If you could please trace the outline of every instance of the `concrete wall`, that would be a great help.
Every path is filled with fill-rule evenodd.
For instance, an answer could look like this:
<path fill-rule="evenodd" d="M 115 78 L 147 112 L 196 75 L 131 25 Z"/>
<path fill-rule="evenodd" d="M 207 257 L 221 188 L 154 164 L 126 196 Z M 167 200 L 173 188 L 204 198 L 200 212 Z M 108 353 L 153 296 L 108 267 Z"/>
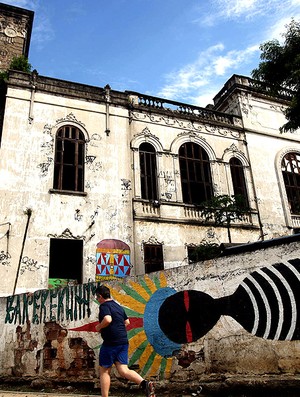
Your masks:
<path fill-rule="evenodd" d="M 187 381 L 207 382 L 213 378 L 218 379 L 237 375 L 246 380 L 252 376 L 296 375 L 300 373 L 300 329 L 299 312 L 300 262 L 299 255 L 300 241 L 297 235 L 281 239 L 230 249 L 227 256 L 201 263 L 170 269 L 160 273 L 105 282 L 111 289 L 113 298 L 125 307 L 131 320 L 131 325 L 128 330 L 130 341 L 130 365 L 134 365 L 143 376 L 152 377 L 162 383 L 182 384 Z M 96 382 L 99 349 L 102 337 L 93 329 L 97 321 L 98 305 L 93 296 L 96 285 L 92 283 L 55 290 L 40 290 L 30 294 L 21 294 L 0 299 L 0 317 L 2 324 L 0 335 L 0 376 L 24 378 L 41 377 L 59 381 L 87 381 Z"/>

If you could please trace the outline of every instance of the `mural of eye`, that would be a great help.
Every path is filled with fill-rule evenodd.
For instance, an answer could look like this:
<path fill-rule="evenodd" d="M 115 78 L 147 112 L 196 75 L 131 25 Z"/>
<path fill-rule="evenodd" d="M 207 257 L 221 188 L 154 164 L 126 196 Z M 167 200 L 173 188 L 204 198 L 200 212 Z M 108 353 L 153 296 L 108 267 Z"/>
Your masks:
<path fill-rule="evenodd" d="M 300 340 L 300 259 L 294 259 L 284 263 L 279 263 L 259 269 L 246 277 L 231 296 L 214 299 L 201 291 L 189 290 L 178 292 L 167 297 L 160 307 L 158 321 L 160 329 L 168 338 L 177 343 L 184 343 L 196 341 L 207 333 L 216 323 L 221 315 L 229 315 L 242 325 L 245 330 L 258 337 L 275 340 Z"/>
<path fill-rule="evenodd" d="M 300 259 L 295 259 L 282 263 L 277 263 L 271 266 L 261 268 L 247 275 L 232 295 L 215 299 L 206 293 L 194 290 L 177 291 L 167 286 L 167 282 L 163 271 L 151 278 L 146 275 L 138 283 L 118 284 L 119 289 L 110 287 L 113 298 L 123 306 L 130 320 L 130 325 L 128 329 L 130 366 L 136 364 L 140 367 L 142 376 L 156 376 L 163 372 L 165 378 L 170 374 L 173 358 L 180 351 L 182 344 L 190 343 L 196 341 L 212 329 L 222 315 L 228 315 L 234 319 L 247 331 L 256 336 L 273 340 L 300 340 Z M 69 330 L 95 332 L 95 322 Z"/>

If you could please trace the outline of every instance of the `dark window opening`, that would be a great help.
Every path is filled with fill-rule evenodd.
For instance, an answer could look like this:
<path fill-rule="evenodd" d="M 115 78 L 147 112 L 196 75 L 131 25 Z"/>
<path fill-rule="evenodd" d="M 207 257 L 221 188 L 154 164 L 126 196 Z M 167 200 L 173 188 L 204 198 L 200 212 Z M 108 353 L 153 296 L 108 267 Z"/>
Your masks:
<path fill-rule="evenodd" d="M 84 155 L 85 142 L 83 133 L 78 128 L 71 126 L 64 126 L 58 130 L 56 137 L 55 157 L 54 176 L 54 189 L 61 190 L 65 190 L 83 192 L 84 188 Z"/>
<path fill-rule="evenodd" d="M 181 177 L 182 194 L 184 203 L 193 204 L 199 204 L 212 198 L 213 194 L 212 180 L 208 155 L 205 150 L 198 145 L 190 142 L 182 145 L 179 150 L 179 161 Z"/>
<path fill-rule="evenodd" d="M 157 177 L 156 153 L 154 148 L 151 144 L 147 143 L 142 143 L 139 148 L 140 167 L 141 185 L 141 198 L 149 200 L 158 200 Z"/>
<path fill-rule="evenodd" d="M 288 200 L 291 213 L 299 215 L 300 213 L 300 155 L 296 153 L 289 153 L 284 156 L 282 163 L 282 172 Z"/>
<path fill-rule="evenodd" d="M 49 273 L 49 278 L 54 279 L 65 279 L 71 281 L 75 281 L 79 284 L 83 283 L 82 282 L 82 272 L 83 250 L 83 240 L 62 239 L 58 239 L 52 238 L 50 241 L 50 250 Z"/>
<path fill-rule="evenodd" d="M 151 244 L 145 244 L 144 247 L 144 255 L 145 273 L 149 273 L 162 270 L 164 269 L 163 254 L 163 252 L 162 245 L 158 244 L 153 245 Z"/>
<path fill-rule="evenodd" d="M 232 180 L 233 185 L 234 195 L 239 197 L 238 203 L 244 208 L 248 208 L 249 206 L 248 194 L 247 193 L 246 184 L 243 166 L 240 160 L 236 158 L 232 158 L 230 161 L 230 168 Z"/>

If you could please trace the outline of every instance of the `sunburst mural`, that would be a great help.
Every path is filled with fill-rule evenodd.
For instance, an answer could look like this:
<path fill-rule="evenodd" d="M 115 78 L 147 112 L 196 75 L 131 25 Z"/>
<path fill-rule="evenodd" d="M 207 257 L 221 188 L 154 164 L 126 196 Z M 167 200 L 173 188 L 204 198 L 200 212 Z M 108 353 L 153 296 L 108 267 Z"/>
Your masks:
<path fill-rule="evenodd" d="M 173 343 L 169 339 L 167 345 L 161 332 L 161 338 L 157 338 L 152 335 L 157 335 L 158 321 L 157 311 L 159 304 L 156 303 L 160 291 L 164 291 L 162 298 L 164 301 L 168 290 L 166 276 L 161 272 L 153 277 L 153 279 L 146 275 L 138 283 L 131 281 L 127 284 L 120 283 L 115 287 L 109 286 L 113 300 L 114 299 L 123 306 L 126 313 L 130 320 L 130 324 L 127 328 L 129 343 L 129 367 L 138 364 L 140 376 L 147 377 L 155 376 L 163 379 L 169 378 L 173 361 L 172 355 L 174 350 L 178 350 L 181 346 Z M 70 331 L 93 332 L 97 332 L 95 328 L 97 321 L 82 326 L 70 329 Z M 100 345 L 93 347 L 94 351 L 99 349 Z M 155 300 L 151 299 L 155 295 Z M 165 346 L 163 350 L 161 346 Z M 170 289 L 174 294 L 173 289 Z M 95 303 L 99 304 L 96 300 Z"/>

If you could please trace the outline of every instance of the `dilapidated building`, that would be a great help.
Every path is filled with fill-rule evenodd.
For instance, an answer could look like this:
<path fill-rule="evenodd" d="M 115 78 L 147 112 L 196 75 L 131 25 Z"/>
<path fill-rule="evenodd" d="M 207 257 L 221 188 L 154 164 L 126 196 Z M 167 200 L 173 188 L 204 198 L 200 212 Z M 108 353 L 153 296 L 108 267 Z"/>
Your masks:
<path fill-rule="evenodd" d="M 47 288 L 55 279 L 82 284 L 100 278 L 106 279 L 141 274 L 178 267 L 189 263 L 198 244 L 240 244 L 289 235 L 298 230 L 300 215 L 299 165 L 300 143 L 298 134 L 280 133 L 279 128 L 285 122 L 283 110 L 289 103 L 289 93 L 284 91 L 280 97 L 270 97 L 267 92 L 257 88 L 251 78 L 235 75 L 231 77 L 214 99 L 214 104 L 204 108 L 129 91 L 121 92 L 109 87 L 95 87 L 39 75 L 37 71 L 26 73 L 10 70 L 7 82 L 1 86 L 4 101 L 0 148 L 0 253 L 0 277 L 8 281 L 1 285 L 1 295 L 7 295 Z M 203 204 L 218 196 L 231 196 L 241 195 L 245 212 L 242 218 L 230 220 L 230 235 L 226 222 L 217 223 L 203 216 Z M 10 23 L 7 14 L 10 7 L 2 4 L 1 18 L 8 21 L 0 44 L 8 49 L 15 41 L 11 33 L 16 23 L 16 16 Z M 27 55 L 33 15 L 24 10 L 12 7 L 13 14 L 19 13 L 28 25 L 22 30 L 25 43 L 20 52 Z"/>
<path fill-rule="evenodd" d="M 0 316 L 2 323 L 0 335 L 0 378 L 98 383 L 98 356 L 101 338 L 96 330 L 98 307 L 94 294 L 98 282 L 108 283 L 114 299 L 124 306 L 131 323 L 129 330 L 129 363 L 145 377 L 154 379 L 158 386 L 172 388 L 202 387 L 211 390 L 222 387 L 286 385 L 298 387 L 300 370 L 299 349 L 300 330 L 299 309 L 300 151 L 299 132 L 282 134 L 279 129 L 285 122 L 283 110 L 289 105 L 290 93 L 284 91 L 275 99 L 248 77 L 233 75 L 214 98 L 214 104 L 204 108 L 129 91 L 121 92 L 109 87 L 94 87 L 40 75 L 36 70 L 31 73 L 10 70 L 7 79 L 1 83 L 0 175 Z M 28 55 L 33 14 L 25 10 L 0 4 L 0 67 L 5 71 L 12 55 Z M 218 247 L 220 256 L 199 262 L 200 246 Z M 239 196 L 239 205 L 220 208 L 222 202 L 211 208 L 214 197 L 236 205 Z"/>

